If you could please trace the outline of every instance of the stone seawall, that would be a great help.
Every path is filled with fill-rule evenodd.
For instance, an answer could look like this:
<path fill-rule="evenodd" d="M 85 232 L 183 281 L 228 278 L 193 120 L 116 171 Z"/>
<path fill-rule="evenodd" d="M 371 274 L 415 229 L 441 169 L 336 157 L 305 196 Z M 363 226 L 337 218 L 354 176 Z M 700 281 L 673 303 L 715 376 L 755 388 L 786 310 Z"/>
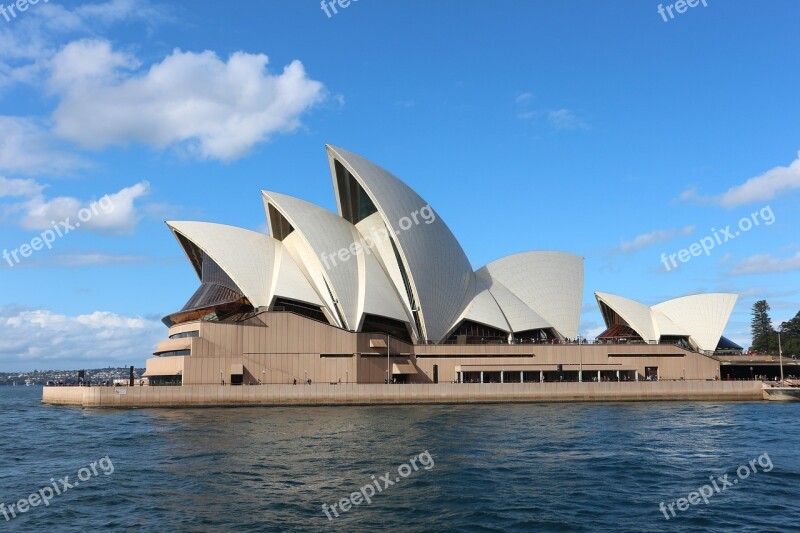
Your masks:
<path fill-rule="evenodd" d="M 200 385 L 149 387 L 44 387 L 43 402 L 49 404 L 107 408 L 172 407 L 330 405 L 434 404 L 584 401 L 676 401 L 683 400 L 750 401 L 763 399 L 761 381 L 660 381 L 656 382 L 611 382 L 500 384 L 416 384 L 395 385 L 375 384 L 338 384 L 238 386 Z"/>

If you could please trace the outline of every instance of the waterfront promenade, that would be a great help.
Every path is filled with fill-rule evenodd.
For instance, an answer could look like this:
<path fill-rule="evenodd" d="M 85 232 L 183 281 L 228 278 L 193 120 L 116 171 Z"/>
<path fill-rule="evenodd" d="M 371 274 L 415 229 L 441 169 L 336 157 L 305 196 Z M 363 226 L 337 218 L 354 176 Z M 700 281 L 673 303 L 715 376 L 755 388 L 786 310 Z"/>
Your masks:
<path fill-rule="evenodd" d="M 264 406 L 318 405 L 452 404 L 481 403 L 596 401 L 665 401 L 676 400 L 750 401 L 763 399 L 761 381 L 677 381 L 644 382 L 586 382 L 479 384 L 334 384 L 245 386 L 197 385 L 148 387 L 43 387 L 43 402 L 48 404 L 111 408 L 159 407 Z"/>

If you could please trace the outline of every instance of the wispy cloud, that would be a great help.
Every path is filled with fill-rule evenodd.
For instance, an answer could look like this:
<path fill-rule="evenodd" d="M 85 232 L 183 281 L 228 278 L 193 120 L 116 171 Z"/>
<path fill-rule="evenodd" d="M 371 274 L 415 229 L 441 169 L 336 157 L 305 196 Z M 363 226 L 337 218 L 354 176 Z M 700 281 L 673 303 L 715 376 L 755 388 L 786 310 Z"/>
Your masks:
<path fill-rule="evenodd" d="M 98 252 L 86 253 L 65 254 L 54 256 L 53 263 L 58 265 L 70 267 L 75 266 L 108 265 L 129 264 L 138 264 L 150 262 L 153 259 L 144 256 L 111 254 Z"/>
<path fill-rule="evenodd" d="M 0 198 L 7 197 L 32 196 L 41 193 L 44 187 L 32 179 L 8 179 L 0 175 Z"/>
<path fill-rule="evenodd" d="M 655 230 L 650 232 L 638 235 L 631 240 L 627 241 L 623 239 L 619 247 L 612 250 L 616 253 L 626 253 L 639 250 L 658 243 L 664 242 L 679 235 L 686 236 L 694 232 L 696 226 L 686 226 L 679 229 L 674 228 L 670 229 Z"/>
<path fill-rule="evenodd" d="M 583 331 L 582 336 L 587 339 L 595 339 L 599 335 L 604 332 L 607 328 L 603 325 L 594 327 L 584 328 Z"/>
<path fill-rule="evenodd" d="M 722 194 L 706 196 L 699 194 L 696 187 L 689 187 L 680 194 L 680 200 L 717 204 L 727 208 L 732 208 L 742 205 L 767 201 L 780 195 L 800 188 L 800 151 L 798 157 L 787 166 L 779 166 L 771 169 L 759 175 L 749 179 L 742 184 L 732 187 Z"/>
<path fill-rule="evenodd" d="M 760 254 L 752 256 L 734 263 L 728 273 L 731 275 L 742 275 L 767 274 L 800 270 L 800 251 L 793 256 L 786 258 L 778 258 L 771 254 Z"/>
<path fill-rule="evenodd" d="M 534 110 L 530 111 L 526 111 L 518 113 L 518 118 L 525 120 L 529 119 L 534 118 L 540 115 L 542 113 L 539 111 Z"/>
<path fill-rule="evenodd" d="M 99 29 L 106 29 L 115 24 L 137 22 L 149 29 L 165 21 L 172 20 L 165 9 L 154 5 L 146 0 L 111 0 L 106 2 L 86 3 L 73 7 L 68 7 L 59 2 L 47 3 L 43 2 L 16 19 L 13 24 L 3 24 L 0 28 L 0 47 L 3 51 L 0 61 L 0 89 L 19 83 L 38 84 L 48 69 L 48 63 L 64 40 L 81 36 L 95 35 Z"/>
<path fill-rule="evenodd" d="M 522 120 L 540 119 L 540 123 L 545 123 L 551 127 L 558 130 L 567 130 L 588 129 L 588 125 L 580 119 L 574 111 L 566 108 L 550 109 L 544 107 L 532 105 L 535 99 L 534 93 L 529 92 L 522 92 L 517 95 L 514 100 L 517 110 L 517 117 Z"/>
<path fill-rule="evenodd" d="M 560 109 L 547 112 L 547 119 L 556 129 L 567 130 L 586 129 L 588 126 L 577 117 L 574 112 L 568 109 L 563 108 Z"/>
<path fill-rule="evenodd" d="M 58 147 L 58 142 L 41 122 L 35 119 L 27 117 L 0 116 L 0 172 L 28 175 L 39 175 L 43 174 L 58 175 L 66 174 L 75 169 L 87 167 L 88 163 L 81 158 Z"/>
<path fill-rule="evenodd" d="M 533 100 L 534 96 L 533 93 L 529 92 L 522 92 L 516 96 L 515 101 L 517 104 L 521 104 L 526 103 L 532 100 Z"/>
<path fill-rule="evenodd" d="M 45 255 L 32 258 L 18 265 L 10 266 L 6 262 L 0 263 L 0 269 L 7 269 L 14 268 L 15 270 L 29 268 L 66 267 L 71 267 L 125 265 L 151 263 L 155 261 L 162 261 L 150 257 L 134 255 L 114 254 L 99 252 L 77 252 L 52 255 Z"/>

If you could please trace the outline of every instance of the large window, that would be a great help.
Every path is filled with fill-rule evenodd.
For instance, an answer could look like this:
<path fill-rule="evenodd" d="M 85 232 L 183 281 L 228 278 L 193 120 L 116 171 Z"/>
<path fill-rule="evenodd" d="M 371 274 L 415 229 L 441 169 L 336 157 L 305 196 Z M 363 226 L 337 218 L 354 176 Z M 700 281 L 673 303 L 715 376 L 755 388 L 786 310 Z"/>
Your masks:
<path fill-rule="evenodd" d="M 394 338 L 400 339 L 411 344 L 411 338 L 409 332 L 407 323 L 392 319 L 376 315 L 369 314 L 365 314 L 362 326 L 361 331 L 367 333 L 385 333 Z"/>
<path fill-rule="evenodd" d="M 201 285 L 181 310 L 161 319 L 169 327 L 178 324 L 196 320 L 209 320 L 224 321 L 227 317 L 252 311 L 253 307 L 235 283 L 213 259 L 201 251 L 199 259 L 195 257 L 200 263 Z"/>
<path fill-rule="evenodd" d="M 334 163 L 343 218 L 355 224 L 375 213 L 377 209 L 371 200 L 368 195 L 346 168 L 337 160 Z"/>
<path fill-rule="evenodd" d="M 272 309 L 274 311 L 282 311 L 291 312 L 328 324 L 329 322 L 324 314 L 318 306 L 284 298 L 277 298 Z"/>
<path fill-rule="evenodd" d="M 514 340 L 519 343 L 549 343 L 558 338 L 553 330 L 548 328 L 541 328 L 539 329 L 535 329 L 520 331 L 514 333 Z"/>
<path fill-rule="evenodd" d="M 148 378 L 150 386 L 178 386 L 182 385 L 182 375 L 178 374 L 177 375 L 159 376 L 152 376 Z"/>
<path fill-rule="evenodd" d="M 508 333 L 489 326 L 468 320 L 463 320 L 449 338 L 447 343 L 464 344 L 506 344 L 508 341 Z"/>

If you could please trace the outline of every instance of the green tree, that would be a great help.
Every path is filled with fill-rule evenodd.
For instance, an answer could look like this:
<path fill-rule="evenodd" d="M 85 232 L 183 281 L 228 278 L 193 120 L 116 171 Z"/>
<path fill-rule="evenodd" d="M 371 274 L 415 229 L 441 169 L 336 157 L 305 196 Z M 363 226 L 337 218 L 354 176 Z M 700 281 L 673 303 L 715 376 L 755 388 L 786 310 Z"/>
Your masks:
<path fill-rule="evenodd" d="M 772 350 L 773 343 L 777 346 L 777 338 L 769 314 L 770 307 L 766 300 L 760 300 L 753 305 L 752 312 L 751 328 L 752 340 L 752 349 L 759 352 L 768 352 Z"/>
<path fill-rule="evenodd" d="M 800 338 L 800 312 L 798 312 L 796 316 L 788 321 L 781 323 L 780 327 L 780 331 L 782 335 L 788 338 Z"/>
<path fill-rule="evenodd" d="M 780 328 L 782 345 L 784 354 L 800 356 L 800 312 L 798 312 L 796 316 L 788 321 L 781 323 Z"/>

